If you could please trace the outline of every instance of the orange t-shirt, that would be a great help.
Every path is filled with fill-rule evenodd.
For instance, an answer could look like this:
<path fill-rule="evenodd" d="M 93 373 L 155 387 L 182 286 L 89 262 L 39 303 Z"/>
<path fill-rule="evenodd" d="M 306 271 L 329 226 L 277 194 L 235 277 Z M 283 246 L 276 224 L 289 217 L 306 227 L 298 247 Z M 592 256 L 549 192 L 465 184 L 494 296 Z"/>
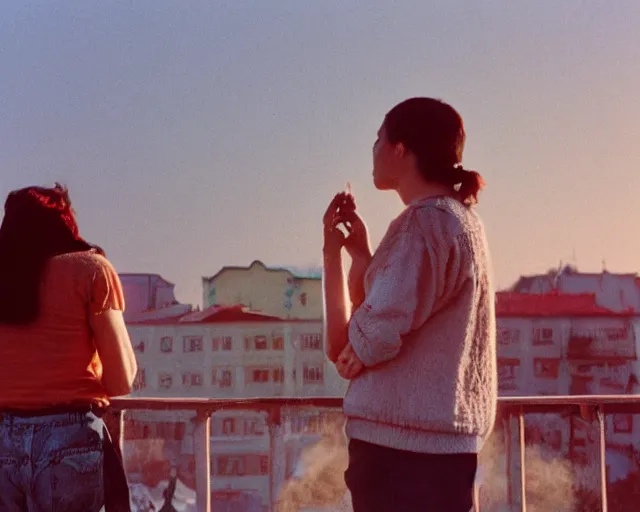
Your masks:
<path fill-rule="evenodd" d="M 124 299 L 119 277 L 107 259 L 93 251 L 65 254 L 52 258 L 45 269 L 40 290 L 40 307 L 38 319 L 33 324 L 22 326 L 0 325 L 0 408 L 27 409 L 45 408 L 55 405 L 96 402 L 108 404 L 107 396 L 101 383 L 102 365 L 96 350 L 90 325 L 90 315 L 99 314 L 109 309 L 124 310 Z"/>

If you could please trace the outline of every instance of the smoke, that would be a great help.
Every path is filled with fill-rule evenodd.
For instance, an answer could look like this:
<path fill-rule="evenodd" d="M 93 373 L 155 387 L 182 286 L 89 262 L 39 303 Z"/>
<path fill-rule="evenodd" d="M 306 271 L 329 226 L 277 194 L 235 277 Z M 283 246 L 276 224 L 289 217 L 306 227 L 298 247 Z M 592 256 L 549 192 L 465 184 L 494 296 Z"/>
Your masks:
<path fill-rule="evenodd" d="M 571 512 L 575 510 L 576 504 L 572 467 L 568 460 L 560 458 L 553 452 L 540 446 L 526 445 L 525 452 L 526 500 L 528 512 Z M 480 512 L 498 512 L 503 510 L 509 499 L 509 482 L 507 478 L 507 472 L 505 448 L 502 432 L 496 431 L 487 442 L 480 456 L 479 484 L 480 488 Z M 520 483 L 519 474 L 513 474 L 511 486 L 516 489 Z"/>
<path fill-rule="evenodd" d="M 347 441 L 343 433 L 343 421 L 332 420 L 325 423 L 320 440 L 306 449 L 302 454 L 303 474 L 288 480 L 281 489 L 276 509 L 280 512 L 308 512 L 313 511 L 336 512 L 351 512 L 348 493 L 344 480 L 344 473 L 348 464 Z M 569 462 L 538 446 L 526 446 L 526 486 L 527 508 L 528 512 L 573 512 L 576 506 L 572 468 Z M 508 482 L 506 476 L 506 462 L 504 442 L 500 432 L 496 432 L 487 443 L 480 456 L 481 475 L 480 502 L 480 512 L 499 512 L 505 509 L 508 499 Z"/>
<path fill-rule="evenodd" d="M 302 453 L 300 462 L 304 469 L 303 474 L 298 477 L 293 477 L 286 482 L 280 492 L 276 508 L 277 512 L 300 512 L 314 509 L 330 511 L 339 511 L 346 510 L 341 506 L 344 502 L 347 490 L 343 475 L 348 463 L 347 441 L 343 433 L 344 419 L 331 419 L 324 422 L 321 428 L 320 440 L 305 449 Z"/>

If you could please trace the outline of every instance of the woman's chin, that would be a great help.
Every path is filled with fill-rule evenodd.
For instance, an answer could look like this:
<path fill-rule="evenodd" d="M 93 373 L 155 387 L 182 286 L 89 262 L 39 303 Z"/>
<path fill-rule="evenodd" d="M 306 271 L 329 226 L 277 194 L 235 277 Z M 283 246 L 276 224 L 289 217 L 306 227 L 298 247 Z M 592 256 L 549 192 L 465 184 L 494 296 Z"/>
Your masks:
<path fill-rule="evenodd" d="M 394 187 L 388 182 L 379 178 L 374 177 L 373 182 L 376 189 L 382 191 L 390 190 Z"/>

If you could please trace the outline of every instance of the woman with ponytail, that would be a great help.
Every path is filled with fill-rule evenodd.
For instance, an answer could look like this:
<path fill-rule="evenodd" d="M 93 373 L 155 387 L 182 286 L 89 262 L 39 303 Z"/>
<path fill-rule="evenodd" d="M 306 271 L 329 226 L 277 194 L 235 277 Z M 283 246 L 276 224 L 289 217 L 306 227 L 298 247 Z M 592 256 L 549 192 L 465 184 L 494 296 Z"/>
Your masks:
<path fill-rule="evenodd" d="M 135 358 L 123 318 L 124 301 L 119 277 L 101 249 L 86 242 L 80 235 L 67 190 L 58 184 L 54 188 L 31 187 L 11 192 L 6 201 L 0 232 L 0 510 L 10 512 L 79 511 L 130 510 L 128 489 L 121 461 L 112 444 L 102 418 L 110 397 L 129 394 L 137 369 Z"/>
<path fill-rule="evenodd" d="M 493 429 L 497 395 L 494 299 L 489 267 L 489 255 L 483 225 L 474 207 L 484 183 L 479 173 L 464 169 L 461 164 L 465 138 L 462 118 L 451 106 L 432 98 L 412 98 L 399 104 L 386 114 L 373 148 L 373 181 L 378 190 L 394 190 L 407 207 L 393 222 L 373 255 L 369 246 L 367 230 L 350 193 L 337 193 L 324 216 L 324 260 L 325 314 L 328 357 L 336 364 L 339 374 L 351 381 L 344 402 L 350 463 L 344 477 L 352 497 L 354 512 L 401 511 L 468 512 L 473 506 L 473 488 L 479 452 Z M 344 282 L 341 252 L 343 246 L 352 259 L 348 280 Z M 347 289 L 351 307 L 346 304 Z"/>

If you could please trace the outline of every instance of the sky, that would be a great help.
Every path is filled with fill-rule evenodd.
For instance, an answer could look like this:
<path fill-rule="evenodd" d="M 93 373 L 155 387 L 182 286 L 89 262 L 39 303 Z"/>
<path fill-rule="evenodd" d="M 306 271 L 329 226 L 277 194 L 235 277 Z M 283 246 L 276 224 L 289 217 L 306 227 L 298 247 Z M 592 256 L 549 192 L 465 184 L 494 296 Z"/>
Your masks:
<path fill-rule="evenodd" d="M 201 277 L 213 275 L 224 265 L 247 265 L 256 258 L 270 265 L 318 266 L 321 261 L 321 217 L 331 197 L 349 181 L 375 246 L 403 206 L 393 192 L 377 192 L 371 182 L 371 147 L 384 114 L 396 103 L 410 96 L 435 96 L 452 104 L 466 120 L 467 143 L 463 164 L 482 173 L 487 183 L 478 208 L 488 232 L 497 287 L 510 286 L 519 275 L 543 272 L 564 260 L 586 271 L 639 272 L 640 241 L 634 219 L 640 218 L 640 29 L 640 2 L 634 0 L 600 1 L 388 0 L 341 0 L 199 1 L 3 0 L 0 6 L 0 197 L 15 188 L 58 181 L 68 185 L 84 238 L 103 246 L 118 272 L 158 273 L 175 284 L 179 301 L 201 303 Z"/>

